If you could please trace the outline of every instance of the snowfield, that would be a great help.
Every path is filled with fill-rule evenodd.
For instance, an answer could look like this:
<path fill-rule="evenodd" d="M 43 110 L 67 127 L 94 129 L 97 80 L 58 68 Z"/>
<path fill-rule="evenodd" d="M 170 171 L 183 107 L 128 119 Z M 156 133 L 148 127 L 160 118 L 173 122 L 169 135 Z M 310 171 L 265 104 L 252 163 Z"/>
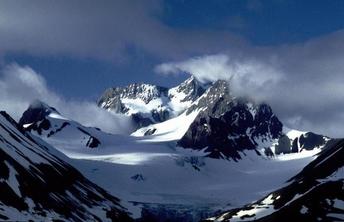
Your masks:
<path fill-rule="evenodd" d="M 298 153 L 281 155 L 276 157 L 259 156 L 255 151 L 246 151 L 241 153 L 242 160 L 237 162 L 221 159 L 213 159 L 205 157 L 206 152 L 176 147 L 176 141 L 182 137 L 189 125 L 197 115 L 197 111 L 188 115 L 183 114 L 173 119 L 138 130 L 132 136 L 108 134 L 93 128 L 83 128 L 101 141 L 101 146 L 94 148 L 84 147 L 85 136 L 77 128 L 84 127 L 75 122 L 71 122 L 59 132 L 50 137 L 42 138 L 72 159 L 72 164 L 87 177 L 122 200 L 123 205 L 129 209 L 135 217 L 140 217 L 140 206 L 147 204 L 175 205 L 176 206 L 206 208 L 212 211 L 232 209 L 261 198 L 275 189 L 285 185 L 286 181 L 297 173 L 313 159 L 320 149 Z M 53 126 L 61 126 L 64 117 L 49 114 L 49 119 Z M 156 129 L 154 135 L 143 136 L 147 128 Z"/>

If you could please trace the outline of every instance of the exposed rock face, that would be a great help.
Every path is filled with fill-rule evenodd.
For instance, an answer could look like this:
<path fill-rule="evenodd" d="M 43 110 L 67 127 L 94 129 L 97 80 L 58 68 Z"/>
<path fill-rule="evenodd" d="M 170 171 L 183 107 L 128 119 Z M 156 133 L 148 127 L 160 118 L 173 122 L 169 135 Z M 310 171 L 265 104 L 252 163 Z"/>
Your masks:
<path fill-rule="evenodd" d="M 285 154 L 290 153 L 292 152 L 291 147 L 291 142 L 288 136 L 284 135 L 282 136 L 278 139 L 278 143 L 275 148 L 275 154 L 281 154 L 281 153 Z"/>
<path fill-rule="evenodd" d="M 137 129 L 155 123 L 162 122 L 178 114 L 183 111 L 205 91 L 205 86 L 198 81 L 193 77 L 191 77 L 174 88 L 169 89 L 165 87 L 148 84 L 131 84 L 125 87 L 118 87 L 107 89 L 103 94 L 98 101 L 98 106 L 107 110 L 132 116 L 134 123 L 137 123 Z"/>
<path fill-rule="evenodd" d="M 35 122 L 41 121 L 42 120 L 51 113 L 54 112 L 58 113 L 55 108 L 51 107 L 44 103 L 38 100 L 37 100 L 30 104 L 30 105 L 26 111 L 23 114 L 20 120 L 19 121 L 19 125 L 23 125 L 28 124 Z"/>
<path fill-rule="evenodd" d="M 312 150 L 315 148 L 317 148 L 325 146 L 326 144 L 330 139 L 328 137 L 310 132 L 306 132 L 306 133 L 300 135 L 300 136 L 293 139 L 289 138 L 287 135 L 283 135 L 279 138 L 278 143 L 275 147 L 275 154 L 279 154 L 283 153 L 286 154 L 291 153 L 295 153 L 299 152 L 303 150 Z"/>
<path fill-rule="evenodd" d="M 66 162 L 67 158 L 56 150 L 37 138 L 32 136 L 24 131 L 8 114 L 1 112 L 0 115 L 0 187 L 1 191 L 0 198 L 0 220 L 21 221 L 44 221 L 48 219 L 64 221 L 101 221 L 105 219 L 115 221 L 131 221 L 124 208 L 119 205 L 119 200 L 109 194 L 104 190 L 85 178 L 82 174 Z"/>
<path fill-rule="evenodd" d="M 307 133 L 303 135 L 299 138 L 299 148 L 301 149 L 312 150 L 313 148 L 325 145 L 326 141 L 326 137 L 310 132 Z"/>
<path fill-rule="evenodd" d="M 125 107 L 121 100 L 126 99 L 137 99 L 142 100 L 146 105 L 154 99 L 158 99 L 162 97 L 167 97 L 168 89 L 164 87 L 157 86 L 149 84 L 142 84 L 134 83 L 136 84 L 131 84 L 126 87 L 120 87 L 110 88 L 105 91 L 99 100 L 98 103 L 99 106 L 105 109 L 108 109 L 117 112 L 124 113 L 128 111 L 128 107 Z"/>
<path fill-rule="evenodd" d="M 132 116 L 134 121 L 138 126 L 138 128 L 149 125 L 155 122 L 160 122 L 165 120 L 169 118 L 169 112 L 166 108 L 162 106 L 162 101 L 156 101 L 167 98 L 168 94 L 168 89 L 164 87 L 157 86 L 149 84 L 131 84 L 126 87 L 118 87 L 107 89 L 101 97 L 98 102 L 98 106 L 107 110 L 125 114 Z M 154 102 L 159 104 L 150 104 L 151 102 L 154 103 Z M 150 105 L 153 107 L 146 109 Z M 139 109 L 140 105 L 143 109 Z"/>
<path fill-rule="evenodd" d="M 183 82 L 179 85 L 169 90 L 169 97 L 172 98 L 176 97 L 182 93 L 182 97 L 180 98 L 180 102 L 192 102 L 194 101 L 202 95 L 205 91 L 207 87 L 207 85 L 200 83 L 195 77 L 191 76 L 190 78 Z"/>
<path fill-rule="evenodd" d="M 230 92 L 228 82 L 220 80 L 212 85 L 197 102 L 186 111 L 191 112 L 197 109 L 201 111 L 184 136 L 178 141 L 178 145 L 187 148 L 191 148 L 200 150 L 206 148 L 205 151 L 209 152 L 209 156 L 216 158 L 223 157 L 225 158 L 230 157 L 236 159 L 240 158 L 238 151 L 246 149 L 255 149 L 260 143 L 274 139 L 279 138 L 282 132 L 282 124 L 274 114 L 269 106 L 265 104 L 260 104 L 256 105 L 246 100 L 233 97 Z"/>

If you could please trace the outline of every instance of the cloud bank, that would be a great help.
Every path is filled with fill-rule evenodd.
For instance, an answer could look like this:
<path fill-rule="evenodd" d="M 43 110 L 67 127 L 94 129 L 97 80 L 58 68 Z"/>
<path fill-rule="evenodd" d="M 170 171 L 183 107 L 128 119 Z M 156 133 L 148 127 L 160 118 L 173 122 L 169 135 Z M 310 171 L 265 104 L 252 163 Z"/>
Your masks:
<path fill-rule="evenodd" d="M 163 74 L 174 74 L 184 72 L 190 73 L 202 81 L 213 81 L 219 79 L 230 79 L 232 92 L 238 96 L 244 96 L 252 98 L 258 101 L 270 104 L 275 112 L 285 124 L 293 128 L 313 131 L 336 137 L 344 137 L 344 86 L 344 47 L 342 43 L 344 39 L 344 32 L 340 31 L 335 33 L 300 44 L 277 47 L 252 48 L 251 50 L 239 55 L 226 51 L 219 54 L 194 57 L 184 61 L 169 62 L 158 65 L 155 70 Z"/>
<path fill-rule="evenodd" d="M 22 113 L 27 109 L 31 102 L 37 99 L 42 101 L 55 108 L 64 116 L 73 120 L 77 121 L 86 126 L 98 127 L 107 132 L 123 134 L 128 133 L 131 128 L 131 123 L 128 117 L 118 114 L 111 113 L 97 107 L 95 102 L 67 100 L 49 89 L 45 80 L 42 76 L 29 67 L 24 67 L 14 64 L 8 65 L 0 72 L 0 98 L 1 110 L 4 110 L 17 120 L 21 117 Z"/>
<path fill-rule="evenodd" d="M 166 25 L 160 20 L 164 7 L 164 2 L 159 0 L 135 0 L 131 1 L 123 0 L 95 2 L 91 0 L 77 1 L 62 0 L 58 1 L 35 0 L 29 1 L 4 0 L 0 2 L 0 32 L 1 40 L 0 51 L 12 53 L 25 53 L 36 55 L 65 55 L 81 57 L 107 59 L 112 61 L 119 62 L 131 56 L 130 52 L 133 48 L 162 58 L 173 58 L 200 53 L 214 53 L 230 43 L 236 46 L 243 40 L 237 36 L 226 31 L 205 30 L 190 30 L 173 28 Z"/>

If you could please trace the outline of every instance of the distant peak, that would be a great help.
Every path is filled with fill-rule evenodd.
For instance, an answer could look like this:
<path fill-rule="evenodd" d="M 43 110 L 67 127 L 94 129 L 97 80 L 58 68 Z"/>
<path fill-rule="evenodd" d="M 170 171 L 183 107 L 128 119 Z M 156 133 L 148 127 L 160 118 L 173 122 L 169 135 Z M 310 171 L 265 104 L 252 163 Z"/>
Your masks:
<path fill-rule="evenodd" d="M 21 125 L 28 124 L 43 120 L 45 117 L 52 113 L 56 113 L 59 114 L 59 112 L 54 108 L 39 100 L 33 100 L 35 101 L 31 102 L 28 108 L 23 114 L 19 121 L 20 126 Z"/>
<path fill-rule="evenodd" d="M 191 74 L 190 77 L 185 80 L 184 83 L 197 83 L 201 84 L 201 80 L 200 82 L 195 76 Z"/>

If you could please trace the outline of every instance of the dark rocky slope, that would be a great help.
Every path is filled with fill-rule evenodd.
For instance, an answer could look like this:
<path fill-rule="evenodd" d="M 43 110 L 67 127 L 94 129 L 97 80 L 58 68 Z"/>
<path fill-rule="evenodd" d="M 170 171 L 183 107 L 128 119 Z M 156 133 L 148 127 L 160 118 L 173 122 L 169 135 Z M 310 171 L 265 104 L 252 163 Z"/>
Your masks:
<path fill-rule="evenodd" d="M 344 139 L 330 141 L 317 158 L 308 165 L 298 174 L 288 181 L 290 184 L 270 194 L 261 200 L 239 209 L 235 209 L 225 213 L 221 216 L 210 219 L 207 221 L 272 221 L 340 221 L 344 221 Z"/>
<path fill-rule="evenodd" d="M 7 114 L 1 111 L 0 116 L 0 187 L 1 191 L 0 198 L 0 220 L 23 221 L 33 220 L 36 221 L 51 220 L 74 221 L 131 221 L 125 209 L 121 207 L 117 198 L 112 196 L 102 189 L 84 177 L 81 173 L 66 162 L 69 159 L 36 137 L 30 135 Z"/>

